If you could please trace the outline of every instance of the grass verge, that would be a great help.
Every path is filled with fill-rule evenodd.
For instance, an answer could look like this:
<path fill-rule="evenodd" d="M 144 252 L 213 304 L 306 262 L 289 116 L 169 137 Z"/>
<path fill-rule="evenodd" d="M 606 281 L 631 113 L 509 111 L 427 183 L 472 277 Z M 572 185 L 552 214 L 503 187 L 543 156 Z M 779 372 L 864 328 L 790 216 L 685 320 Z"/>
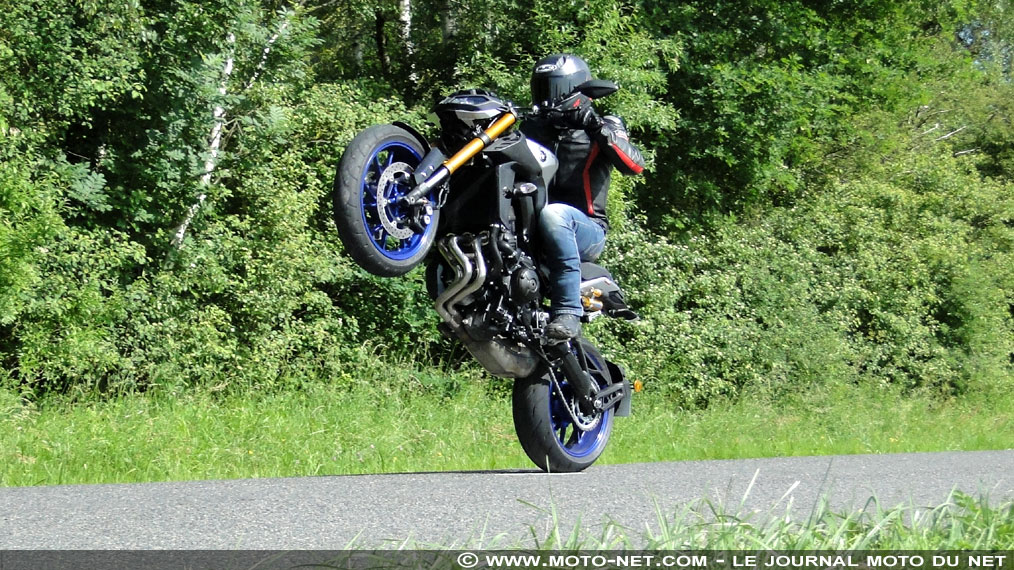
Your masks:
<path fill-rule="evenodd" d="M 640 532 L 611 523 L 603 526 L 599 535 L 589 535 L 576 530 L 563 531 L 553 512 L 553 523 L 547 534 L 539 535 L 532 529 L 533 543 L 537 549 L 558 551 L 581 550 L 653 550 L 676 551 L 700 550 L 803 551 L 851 551 L 874 550 L 910 551 L 923 550 L 1014 550 L 1014 503 L 1009 502 L 996 506 L 985 497 L 975 497 L 955 491 L 945 502 L 934 507 L 903 506 L 883 510 L 874 498 L 862 509 L 851 512 L 840 512 L 829 509 L 823 502 L 806 518 L 790 516 L 790 507 L 785 505 L 785 512 L 777 512 L 777 504 L 770 512 L 742 514 L 707 500 L 694 501 L 672 512 L 657 509 L 657 523 Z M 494 543 L 468 546 L 481 547 L 527 548 L 531 545 Z"/>
<path fill-rule="evenodd" d="M 0 485 L 11 486 L 397 472 L 531 468 L 513 433 L 508 383 L 481 379 L 469 371 L 448 378 L 401 372 L 396 383 L 378 378 L 347 390 L 320 383 L 299 390 L 226 394 L 194 391 L 179 395 L 161 394 L 127 395 L 103 401 L 69 403 L 56 398 L 29 404 L 10 391 L 0 391 Z M 674 410 L 650 391 L 635 396 L 635 416 L 618 419 L 612 440 L 600 463 L 613 463 L 778 456 L 995 449 L 1014 448 L 1014 395 L 1000 391 L 944 400 L 852 386 L 835 386 L 800 394 L 773 404 L 762 398 L 743 398 L 735 403 L 717 404 L 706 410 Z"/>

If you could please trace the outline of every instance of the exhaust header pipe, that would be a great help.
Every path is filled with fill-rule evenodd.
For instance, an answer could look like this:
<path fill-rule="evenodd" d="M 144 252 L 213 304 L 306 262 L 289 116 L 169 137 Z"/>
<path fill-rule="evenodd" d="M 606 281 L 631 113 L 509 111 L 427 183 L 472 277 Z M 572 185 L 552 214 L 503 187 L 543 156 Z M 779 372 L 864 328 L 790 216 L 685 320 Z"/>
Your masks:
<path fill-rule="evenodd" d="M 495 376 L 513 378 L 527 377 L 535 373 L 540 360 L 531 350 L 512 341 L 500 337 L 484 341 L 475 341 L 466 331 L 456 305 L 480 289 L 485 282 L 488 274 L 488 268 L 482 252 L 482 242 L 480 237 L 475 237 L 469 242 L 474 258 L 474 263 L 461 247 L 461 242 L 467 238 L 460 236 L 449 236 L 439 242 L 438 247 L 444 257 L 455 270 L 455 279 L 446 290 L 436 298 L 435 307 L 442 319 L 447 323 L 474 358 L 488 371 Z"/>

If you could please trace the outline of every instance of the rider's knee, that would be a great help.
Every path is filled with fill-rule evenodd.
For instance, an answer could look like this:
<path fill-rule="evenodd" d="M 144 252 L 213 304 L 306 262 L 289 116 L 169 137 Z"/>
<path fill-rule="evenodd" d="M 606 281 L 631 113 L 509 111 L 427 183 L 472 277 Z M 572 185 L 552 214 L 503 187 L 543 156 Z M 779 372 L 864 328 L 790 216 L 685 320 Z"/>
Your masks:
<path fill-rule="evenodd" d="M 553 203 L 545 206 L 540 213 L 539 224 L 544 234 L 549 234 L 561 230 L 570 226 L 570 217 L 567 212 L 569 207 L 565 204 Z"/>

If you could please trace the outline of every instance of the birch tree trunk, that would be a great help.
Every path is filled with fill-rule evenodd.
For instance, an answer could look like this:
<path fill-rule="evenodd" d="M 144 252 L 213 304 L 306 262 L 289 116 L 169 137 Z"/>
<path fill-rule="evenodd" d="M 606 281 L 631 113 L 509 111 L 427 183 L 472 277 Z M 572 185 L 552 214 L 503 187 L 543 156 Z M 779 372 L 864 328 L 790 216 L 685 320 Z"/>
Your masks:
<path fill-rule="evenodd" d="M 279 37 L 283 34 L 290 24 L 290 13 L 286 11 L 282 13 L 282 22 L 276 32 L 270 37 L 262 51 L 261 58 L 254 72 L 248 82 L 245 86 L 244 90 L 250 89 L 263 71 L 272 48 Z"/>
<path fill-rule="evenodd" d="M 181 248 L 188 228 L 197 213 L 203 205 L 207 197 L 206 188 L 210 186 L 212 175 L 215 169 L 220 148 L 226 112 L 223 106 L 219 104 L 213 110 L 213 125 L 209 138 L 209 152 L 200 181 L 201 189 L 196 198 L 196 202 L 190 207 L 184 220 L 177 229 L 171 242 L 172 248 L 177 250 Z M 219 89 L 219 94 L 224 97 L 227 92 L 228 82 L 232 73 L 234 64 L 234 57 L 235 35 L 231 33 L 226 37 L 229 47 L 226 61 L 221 75 L 222 77 Z"/>
<path fill-rule="evenodd" d="M 176 230 L 170 244 L 173 249 L 177 250 L 181 249 L 188 229 L 193 220 L 205 202 L 207 197 L 206 189 L 211 185 L 212 177 L 217 165 L 218 156 L 221 148 L 223 131 L 225 123 L 226 111 L 222 105 L 216 105 L 213 111 L 213 125 L 209 138 L 209 150 L 200 181 L 201 190 L 196 197 L 195 203 L 191 205 L 184 220 Z M 250 89 L 255 83 L 263 71 L 273 46 L 290 24 L 289 12 L 282 13 L 283 20 L 277 31 L 267 41 L 261 53 L 261 57 L 250 78 L 244 87 L 244 91 Z M 236 39 L 234 34 L 230 33 L 227 37 L 227 43 L 229 47 L 226 61 L 221 74 L 221 81 L 219 89 L 219 93 L 223 98 L 227 93 L 228 84 L 234 67 L 234 48 Z"/>
<path fill-rule="evenodd" d="M 445 0 L 441 11 L 442 37 L 444 41 L 451 41 L 457 34 L 457 23 L 452 4 L 452 0 Z"/>
<path fill-rule="evenodd" d="M 412 26 L 412 21 L 411 0 L 400 0 L 400 12 L 401 34 L 409 66 L 409 72 L 408 76 L 410 84 L 414 85 L 418 80 L 418 76 L 416 72 L 414 52 L 415 48 L 411 38 Z"/>
<path fill-rule="evenodd" d="M 362 70 L 364 59 L 364 50 L 363 43 L 360 38 L 356 38 L 353 42 L 353 59 L 356 71 Z"/>

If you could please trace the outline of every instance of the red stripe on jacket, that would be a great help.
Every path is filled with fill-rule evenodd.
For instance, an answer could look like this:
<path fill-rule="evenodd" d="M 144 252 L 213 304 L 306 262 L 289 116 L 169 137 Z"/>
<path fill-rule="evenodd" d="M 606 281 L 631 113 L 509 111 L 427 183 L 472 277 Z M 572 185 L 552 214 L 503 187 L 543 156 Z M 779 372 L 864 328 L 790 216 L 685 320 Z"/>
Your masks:
<path fill-rule="evenodd" d="M 613 145 L 612 147 L 616 154 L 627 167 L 630 168 L 633 174 L 639 174 L 643 171 L 643 167 L 635 162 L 620 149 L 618 145 Z"/>
<path fill-rule="evenodd" d="M 594 142 L 583 170 L 582 175 L 587 207 L 587 213 L 590 215 L 594 215 L 594 205 L 590 177 L 590 169 L 599 153 L 599 144 Z"/>

